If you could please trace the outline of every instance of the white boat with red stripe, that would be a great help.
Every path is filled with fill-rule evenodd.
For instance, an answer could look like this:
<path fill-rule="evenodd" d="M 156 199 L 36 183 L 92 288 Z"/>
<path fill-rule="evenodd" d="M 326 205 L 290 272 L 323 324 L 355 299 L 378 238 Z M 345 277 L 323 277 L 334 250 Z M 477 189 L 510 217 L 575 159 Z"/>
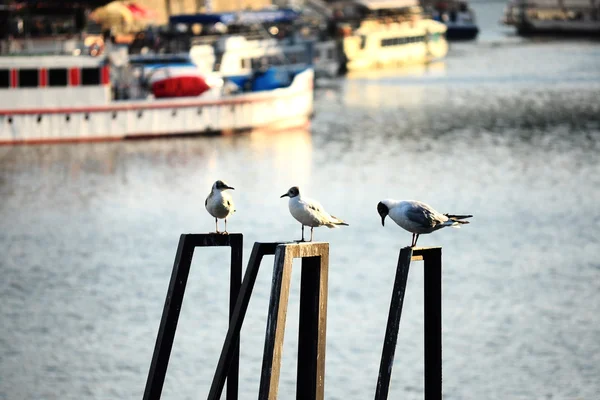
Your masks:
<path fill-rule="evenodd" d="M 309 68 L 288 76 L 288 81 L 275 88 L 261 89 L 249 81 L 245 84 L 233 83 L 218 77 L 204 77 L 198 72 L 164 69 L 153 78 L 141 83 L 133 70 L 121 66 L 112 71 L 107 59 L 99 57 L 58 55 L 36 56 L 0 56 L 0 144 L 41 143 L 112 140 L 193 134 L 228 133 L 252 130 L 279 130 L 308 125 L 313 109 L 313 70 Z M 123 75 L 131 75 L 128 99 L 117 100 L 116 79 L 123 83 Z M 287 74 L 284 69 L 276 74 Z"/>

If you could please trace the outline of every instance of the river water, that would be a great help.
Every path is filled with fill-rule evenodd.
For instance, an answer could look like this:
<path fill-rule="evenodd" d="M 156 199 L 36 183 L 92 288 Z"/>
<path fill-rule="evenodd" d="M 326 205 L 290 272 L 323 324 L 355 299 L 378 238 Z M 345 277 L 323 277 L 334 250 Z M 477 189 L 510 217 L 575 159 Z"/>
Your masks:
<path fill-rule="evenodd" d="M 421 68 L 351 75 L 328 84 L 316 92 L 316 115 L 310 130 L 222 137 L 69 145 L 2 147 L 0 155 L 0 399 L 141 399 L 180 233 L 210 231 L 215 226 L 202 205 L 213 181 L 222 178 L 235 187 L 236 215 L 230 219 L 229 230 L 245 233 L 245 264 L 253 242 L 298 239 L 301 229 L 288 213 L 286 200 L 278 198 L 292 185 L 299 185 L 305 194 L 320 200 L 328 210 L 351 224 L 337 230 L 316 229 L 315 239 L 331 242 L 326 371 L 326 399 L 369 399 L 374 393 L 398 250 L 410 242 L 410 235 L 390 222 L 382 228 L 375 204 L 386 197 L 420 199 L 445 212 L 475 214 L 471 224 L 459 230 L 449 229 L 420 237 L 420 246 L 444 246 L 443 297 L 444 395 L 445 399 L 600 399 L 600 43 L 582 40 L 520 39 L 498 24 L 503 3 L 474 4 L 483 31 L 477 43 L 452 44 L 447 61 Z M 199 399 L 207 394 L 226 329 L 228 266 L 226 249 L 196 251 L 163 393 L 163 399 Z M 421 399 L 423 388 L 423 265 L 415 263 L 410 272 L 389 398 Z M 240 399 L 255 399 L 259 381 L 272 260 L 265 258 L 242 332 Z M 294 399 L 298 309 L 299 267 L 294 270 L 284 349 L 279 398 Z"/>

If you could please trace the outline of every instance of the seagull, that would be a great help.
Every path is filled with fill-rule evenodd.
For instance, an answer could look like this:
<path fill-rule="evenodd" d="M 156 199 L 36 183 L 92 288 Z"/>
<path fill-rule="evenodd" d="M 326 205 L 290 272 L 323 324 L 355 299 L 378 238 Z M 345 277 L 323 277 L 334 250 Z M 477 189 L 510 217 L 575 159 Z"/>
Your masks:
<path fill-rule="evenodd" d="M 215 218 L 216 233 L 220 233 L 218 229 L 218 219 L 225 219 L 225 229 L 224 234 L 227 234 L 227 218 L 236 211 L 233 202 L 232 198 L 229 193 L 225 192 L 225 190 L 233 190 L 235 189 L 221 180 L 217 180 L 213 185 L 210 193 L 205 201 L 205 206 L 210 215 Z"/>
<path fill-rule="evenodd" d="M 321 204 L 314 200 L 307 198 L 302 198 L 298 187 L 294 186 L 289 189 L 287 193 L 283 194 L 280 198 L 286 197 L 290 197 L 288 205 L 290 212 L 294 218 L 302 224 L 302 243 L 304 240 L 304 226 L 311 226 L 311 234 L 310 241 L 313 240 L 313 227 L 327 226 L 329 228 L 334 228 L 339 225 L 349 226 L 348 224 L 342 220 L 326 212 Z"/>
<path fill-rule="evenodd" d="M 441 214 L 428 205 L 422 202 L 411 200 L 401 201 L 390 199 L 386 199 L 379 202 L 376 209 L 381 217 L 382 226 L 384 226 L 384 221 L 387 215 L 399 226 L 413 234 L 411 247 L 415 247 L 420 234 L 428 234 L 447 226 L 459 228 L 461 224 L 468 224 L 468 221 L 461 220 L 472 217 L 472 215 L 459 215 Z"/>

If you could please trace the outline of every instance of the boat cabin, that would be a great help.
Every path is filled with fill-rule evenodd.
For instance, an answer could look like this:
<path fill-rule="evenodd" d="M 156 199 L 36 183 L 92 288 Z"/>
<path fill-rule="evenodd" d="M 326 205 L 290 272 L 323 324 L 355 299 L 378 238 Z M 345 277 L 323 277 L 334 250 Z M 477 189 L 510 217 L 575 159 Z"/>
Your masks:
<path fill-rule="evenodd" d="M 354 0 L 352 1 L 339 1 L 331 3 L 333 10 L 333 20 L 339 24 L 346 24 L 353 29 L 357 29 L 361 26 L 367 24 L 388 24 L 396 22 L 403 22 L 411 20 L 416 16 L 420 16 L 423 11 L 418 0 Z"/>
<path fill-rule="evenodd" d="M 109 66 L 102 60 L 95 57 L 73 56 L 14 56 L 10 57 L 0 57 L 0 109 L 11 109 L 45 107 L 50 104 L 54 107 L 71 107 L 75 105 L 93 106 L 107 104 L 111 99 Z"/>

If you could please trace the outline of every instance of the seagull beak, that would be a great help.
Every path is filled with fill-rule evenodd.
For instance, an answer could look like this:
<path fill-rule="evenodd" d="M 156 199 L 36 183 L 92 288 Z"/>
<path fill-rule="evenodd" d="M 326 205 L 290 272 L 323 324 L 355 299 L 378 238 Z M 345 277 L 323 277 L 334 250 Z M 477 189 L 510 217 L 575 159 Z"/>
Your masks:
<path fill-rule="evenodd" d="M 235 190 L 235 188 L 234 187 L 226 186 L 226 189 Z"/>
<path fill-rule="evenodd" d="M 288 193 L 286 193 L 282 195 L 281 194 L 280 198 L 287 197 L 289 197 Z"/>
<path fill-rule="evenodd" d="M 382 215 L 382 220 L 381 218 L 382 226 L 384 226 L 384 222 L 386 217 L 386 215 Z"/>

